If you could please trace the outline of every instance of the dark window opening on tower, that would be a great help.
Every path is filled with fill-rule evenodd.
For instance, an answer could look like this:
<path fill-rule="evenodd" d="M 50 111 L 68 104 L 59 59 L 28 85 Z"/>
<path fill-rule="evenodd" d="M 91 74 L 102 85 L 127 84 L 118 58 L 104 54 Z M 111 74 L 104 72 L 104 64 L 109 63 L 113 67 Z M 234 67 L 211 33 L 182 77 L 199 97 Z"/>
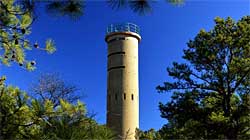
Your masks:
<path fill-rule="evenodd" d="M 125 37 L 121 37 L 119 38 L 117 39 L 119 40 L 125 40 Z"/>
<path fill-rule="evenodd" d="M 110 102 L 111 99 L 111 95 L 109 93 L 108 98 Z"/>
<path fill-rule="evenodd" d="M 134 98 L 133 93 L 131 96 L 132 101 Z"/>
<path fill-rule="evenodd" d="M 124 100 L 126 100 L 126 94 L 124 92 Z"/>
<path fill-rule="evenodd" d="M 125 37 L 118 37 L 120 38 L 115 38 L 108 41 L 108 43 L 119 40 L 125 40 Z"/>
<path fill-rule="evenodd" d="M 117 100 L 117 94 L 115 94 L 115 100 Z"/>
<path fill-rule="evenodd" d="M 108 108 L 112 107 L 111 106 L 111 95 L 108 95 Z"/>

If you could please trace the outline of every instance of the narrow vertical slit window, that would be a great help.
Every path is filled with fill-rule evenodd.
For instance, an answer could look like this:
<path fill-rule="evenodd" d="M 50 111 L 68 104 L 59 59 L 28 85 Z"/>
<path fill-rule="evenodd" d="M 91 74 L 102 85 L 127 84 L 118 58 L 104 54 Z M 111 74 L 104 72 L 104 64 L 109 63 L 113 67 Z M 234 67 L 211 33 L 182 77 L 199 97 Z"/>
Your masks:
<path fill-rule="evenodd" d="M 134 99 L 134 97 L 132 93 L 131 98 L 133 101 Z"/>
<path fill-rule="evenodd" d="M 111 106 L 111 96 L 112 95 L 108 94 L 108 107 L 110 110 Z"/>
<path fill-rule="evenodd" d="M 115 100 L 117 100 L 117 94 L 115 94 Z"/>
<path fill-rule="evenodd" d="M 109 93 L 108 98 L 110 102 L 111 100 L 111 95 Z"/>
<path fill-rule="evenodd" d="M 124 92 L 124 100 L 126 100 L 126 94 Z"/>

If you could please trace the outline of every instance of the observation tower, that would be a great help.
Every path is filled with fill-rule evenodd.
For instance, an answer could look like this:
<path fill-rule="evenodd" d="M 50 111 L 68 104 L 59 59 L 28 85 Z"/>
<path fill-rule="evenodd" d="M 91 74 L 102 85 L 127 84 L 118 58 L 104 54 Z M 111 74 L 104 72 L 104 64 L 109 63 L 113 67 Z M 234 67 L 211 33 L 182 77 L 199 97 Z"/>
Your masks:
<path fill-rule="evenodd" d="M 137 25 L 130 23 L 124 23 L 122 24 L 113 24 L 109 25 L 107 29 L 107 33 L 105 39 L 108 45 L 108 64 L 107 88 L 107 126 L 114 130 L 117 134 L 117 138 L 123 140 L 132 140 L 137 139 L 135 136 L 135 132 L 136 128 L 139 128 L 139 90 L 138 67 L 138 45 L 142 37 L 139 34 L 139 28 Z"/>

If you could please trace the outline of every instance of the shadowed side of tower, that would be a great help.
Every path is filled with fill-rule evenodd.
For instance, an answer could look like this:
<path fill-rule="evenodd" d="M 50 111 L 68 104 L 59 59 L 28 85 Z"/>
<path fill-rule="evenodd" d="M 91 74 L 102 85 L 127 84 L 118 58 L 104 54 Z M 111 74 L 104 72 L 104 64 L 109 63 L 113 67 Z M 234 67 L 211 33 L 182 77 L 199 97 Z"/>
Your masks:
<path fill-rule="evenodd" d="M 116 132 L 119 139 L 127 139 L 131 140 L 135 139 L 135 132 L 136 128 L 139 128 L 139 90 L 138 67 L 138 45 L 141 39 L 139 32 L 139 28 L 134 24 L 128 23 L 120 24 L 110 25 L 107 30 L 107 34 L 105 40 L 108 45 L 108 63 L 107 98 L 107 126 L 111 128 Z"/>

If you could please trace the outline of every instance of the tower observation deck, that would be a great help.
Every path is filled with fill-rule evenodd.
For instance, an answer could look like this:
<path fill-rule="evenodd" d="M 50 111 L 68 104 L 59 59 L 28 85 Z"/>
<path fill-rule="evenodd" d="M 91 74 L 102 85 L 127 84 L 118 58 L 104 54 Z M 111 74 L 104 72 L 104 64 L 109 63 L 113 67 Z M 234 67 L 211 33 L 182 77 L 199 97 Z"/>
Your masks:
<path fill-rule="evenodd" d="M 138 66 L 138 45 L 141 39 L 139 33 L 140 31 L 138 26 L 134 24 L 130 23 L 125 23 L 123 24 L 112 24 L 108 26 L 105 39 L 108 45 L 108 54 L 107 85 L 107 126 L 114 130 L 117 134 L 117 138 L 122 140 L 127 139 L 132 140 L 136 139 L 135 132 L 136 128 L 139 128 L 139 89 Z"/>

